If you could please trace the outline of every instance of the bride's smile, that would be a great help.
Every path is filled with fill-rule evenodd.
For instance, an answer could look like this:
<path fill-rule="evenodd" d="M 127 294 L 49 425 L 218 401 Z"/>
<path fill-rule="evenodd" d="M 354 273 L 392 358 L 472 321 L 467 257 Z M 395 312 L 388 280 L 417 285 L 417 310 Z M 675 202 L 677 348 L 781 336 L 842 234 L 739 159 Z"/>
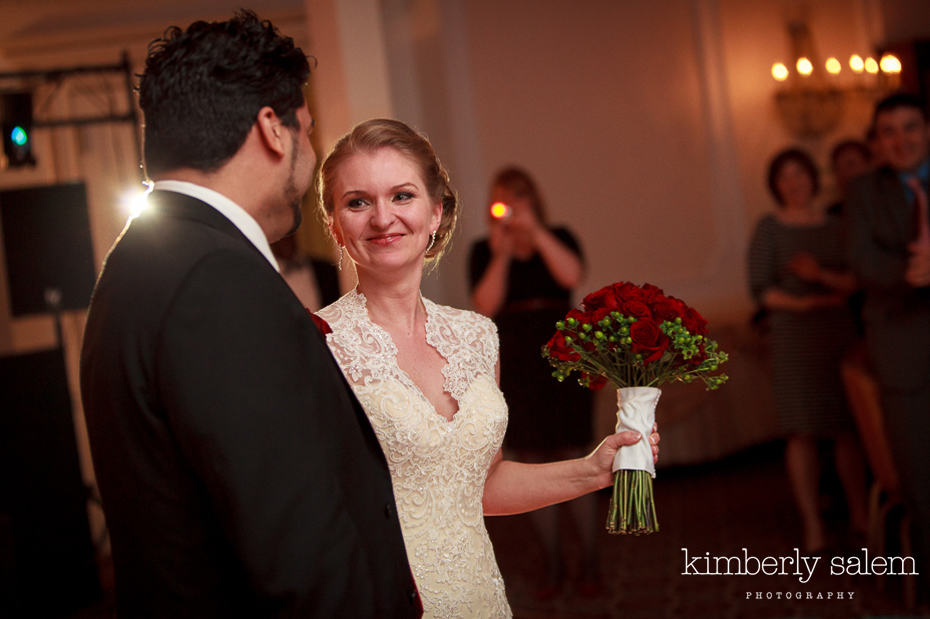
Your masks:
<path fill-rule="evenodd" d="M 403 235 L 399 233 L 394 234 L 388 234 L 373 236 L 368 239 L 368 241 L 377 245 L 387 246 L 392 244 L 396 241 L 400 239 Z"/>

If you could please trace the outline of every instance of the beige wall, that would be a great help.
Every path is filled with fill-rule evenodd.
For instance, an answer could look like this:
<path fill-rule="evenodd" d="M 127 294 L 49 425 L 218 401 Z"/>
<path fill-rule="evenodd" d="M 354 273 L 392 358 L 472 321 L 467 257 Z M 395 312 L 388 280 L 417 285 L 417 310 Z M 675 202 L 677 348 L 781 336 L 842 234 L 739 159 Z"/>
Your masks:
<path fill-rule="evenodd" d="M 462 305 L 468 302 L 465 274 L 469 244 L 483 232 L 487 180 L 499 166 L 517 162 L 535 174 L 547 198 L 551 221 L 570 225 L 585 245 L 589 268 L 585 290 L 619 279 L 652 282 L 688 300 L 720 322 L 742 322 L 752 311 L 745 284 L 744 255 L 748 236 L 758 216 L 773 207 L 763 181 L 768 160 L 777 149 L 800 142 L 825 166 L 830 146 L 840 138 L 862 135 L 872 102 L 867 97 L 850 102 L 836 131 L 817 140 L 800 141 L 788 134 L 779 122 L 772 98 L 776 87 L 769 73 L 772 62 L 788 57 L 787 19 L 802 17 L 810 24 L 820 54 L 844 58 L 900 36 L 885 32 L 884 13 L 908 16 L 908 37 L 916 34 L 912 23 L 928 9 L 918 1 L 821 0 L 817 1 L 666 0 L 658 2 L 587 0 L 571 6 L 552 0 L 384 0 L 394 111 L 431 135 L 465 201 L 459 238 L 438 272 L 437 294 L 447 302 Z M 832 198 L 832 180 L 825 174 L 823 202 Z"/>
<path fill-rule="evenodd" d="M 548 199 L 551 221 L 568 224 L 584 242 L 589 269 L 585 289 L 619 280 L 648 281 L 675 291 L 719 275 L 718 257 L 727 234 L 714 210 L 712 128 L 706 123 L 709 101 L 701 77 L 704 70 L 700 35 L 689 3 L 619 3 L 606 1 L 582 3 L 568 16 L 557 2 L 506 2 L 507 12 L 489 2 L 469 3 L 468 28 L 473 41 L 471 70 L 484 176 L 509 163 L 524 165 L 538 177 Z M 471 216 L 483 219 L 483 202 L 472 205 Z M 535 22 L 529 27 L 517 27 L 531 15 Z"/>

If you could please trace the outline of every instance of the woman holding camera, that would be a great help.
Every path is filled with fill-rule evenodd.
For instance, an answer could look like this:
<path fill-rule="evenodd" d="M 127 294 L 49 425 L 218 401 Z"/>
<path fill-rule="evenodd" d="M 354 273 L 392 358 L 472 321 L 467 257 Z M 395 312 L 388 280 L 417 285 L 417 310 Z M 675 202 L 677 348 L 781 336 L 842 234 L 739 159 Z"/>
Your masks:
<path fill-rule="evenodd" d="M 567 228 L 547 226 L 542 197 L 529 173 L 512 166 L 497 172 L 490 189 L 489 236 L 473 244 L 469 261 L 472 304 L 477 311 L 494 319 L 500 335 L 501 388 L 507 398 L 510 418 L 503 448 L 522 462 L 545 462 L 584 455 L 592 443 L 592 393 L 570 380 L 560 384 L 551 377 L 551 368 L 539 350 L 555 331 L 555 324 L 572 307 L 572 292 L 584 275 L 584 261 L 579 243 Z M 564 579 L 557 505 L 534 512 L 531 516 L 543 542 L 546 558 L 546 579 L 536 593 L 543 600 L 559 595 Z M 589 495 L 567 503 L 584 541 L 579 587 L 581 594 L 594 595 L 601 589 L 595 542 L 596 528 L 589 524 L 597 518 L 595 496 Z"/>

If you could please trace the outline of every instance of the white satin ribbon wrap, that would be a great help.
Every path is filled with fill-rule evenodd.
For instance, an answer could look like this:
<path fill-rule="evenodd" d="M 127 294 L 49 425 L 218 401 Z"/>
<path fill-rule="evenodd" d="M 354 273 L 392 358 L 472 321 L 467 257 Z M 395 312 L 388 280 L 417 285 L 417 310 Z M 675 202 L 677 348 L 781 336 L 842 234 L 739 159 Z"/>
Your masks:
<path fill-rule="evenodd" d="M 637 444 L 622 447 L 614 456 L 612 471 L 623 470 L 645 470 L 655 479 L 655 468 L 651 446 L 649 440 L 655 420 L 655 410 L 661 395 L 661 390 L 653 387 L 630 387 L 617 389 L 618 409 L 616 431 L 638 431 L 643 437 Z"/>

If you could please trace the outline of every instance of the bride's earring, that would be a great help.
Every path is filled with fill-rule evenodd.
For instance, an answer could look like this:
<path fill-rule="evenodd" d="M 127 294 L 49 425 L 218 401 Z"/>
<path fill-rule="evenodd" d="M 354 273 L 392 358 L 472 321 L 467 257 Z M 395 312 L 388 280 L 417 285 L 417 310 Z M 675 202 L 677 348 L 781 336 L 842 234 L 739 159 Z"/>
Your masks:
<path fill-rule="evenodd" d="M 338 245 L 339 249 L 339 254 L 337 262 L 337 270 L 342 271 L 343 253 L 344 246 L 340 244 Z"/>
<path fill-rule="evenodd" d="M 426 248 L 425 253 L 428 254 L 430 250 L 431 250 L 435 243 L 436 237 L 437 232 L 435 230 L 431 233 L 430 238 L 430 242 Z"/>

